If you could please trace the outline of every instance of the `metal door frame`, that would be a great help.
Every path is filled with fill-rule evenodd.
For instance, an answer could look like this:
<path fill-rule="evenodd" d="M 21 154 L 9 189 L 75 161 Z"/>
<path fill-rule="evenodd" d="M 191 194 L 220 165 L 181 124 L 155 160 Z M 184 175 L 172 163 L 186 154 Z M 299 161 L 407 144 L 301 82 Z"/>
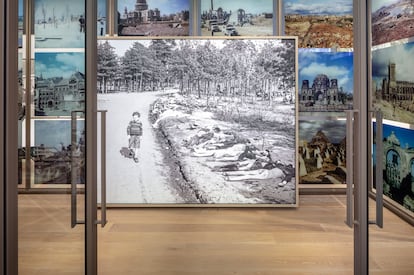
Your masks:
<path fill-rule="evenodd" d="M 17 258 L 18 260 L 17 227 L 18 212 L 17 205 L 17 187 L 18 173 L 17 142 L 18 132 L 17 128 L 18 84 L 18 34 L 17 30 L 18 22 L 18 1 L 12 0 L 5 0 L 1 2 L 0 11 L 0 50 L 1 54 L 0 59 L 1 66 L 0 67 L 0 129 L 0 198 L 1 236 L 0 245 L 1 257 L 0 261 L 2 267 L 0 271 L 1 275 L 18 273 L 18 269 Z"/>

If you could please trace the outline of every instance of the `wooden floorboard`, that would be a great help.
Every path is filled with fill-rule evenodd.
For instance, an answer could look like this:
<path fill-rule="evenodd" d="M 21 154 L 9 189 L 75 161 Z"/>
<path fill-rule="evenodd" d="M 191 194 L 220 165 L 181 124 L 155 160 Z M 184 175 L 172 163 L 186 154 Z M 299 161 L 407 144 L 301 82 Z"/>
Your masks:
<path fill-rule="evenodd" d="M 344 224 L 345 214 L 345 197 L 341 195 L 300 196 L 300 207 L 296 209 L 234 209 L 206 208 L 162 209 L 158 208 L 110 209 L 108 213 L 108 223 L 106 227 L 98 229 L 99 275 L 158 274 L 218 274 L 353 274 L 353 231 Z M 66 195 L 19 195 L 19 260 L 20 274 L 83 274 L 83 226 L 79 226 L 74 229 L 70 229 L 70 197 Z M 374 226 L 370 227 L 370 274 L 414 274 L 414 261 L 412 260 L 414 248 L 414 228 L 385 209 L 384 229 L 379 229 Z"/>

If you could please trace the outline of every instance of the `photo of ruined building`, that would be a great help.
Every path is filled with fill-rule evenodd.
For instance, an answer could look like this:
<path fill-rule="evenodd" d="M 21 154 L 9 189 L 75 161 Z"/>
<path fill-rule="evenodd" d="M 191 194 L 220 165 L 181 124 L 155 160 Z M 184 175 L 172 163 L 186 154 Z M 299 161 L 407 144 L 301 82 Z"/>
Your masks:
<path fill-rule="evenodd" d="M 118 35 L 137 36 L 189 36 L 190 2 L 189 0 L 169 1 L 166 6 L 165 1 L 155 0 L 118 0 Z"/>
<path fill-rule="evenodd" d="M 414 130 L 383 123 L 383 179 L 384 195 L 413 212 L 414 212 L 414 134 Z"/>
<path fill-rule="evenodd" d="M 372 55 L 373 81 L 372 85 L 373 101 L 374 106 L 382 111 L 385 119 L 407 123 L 414 124 L 414 77 L 412 73 L 412 65 L 414 46 L 414 42 L 373 50 Z"/>

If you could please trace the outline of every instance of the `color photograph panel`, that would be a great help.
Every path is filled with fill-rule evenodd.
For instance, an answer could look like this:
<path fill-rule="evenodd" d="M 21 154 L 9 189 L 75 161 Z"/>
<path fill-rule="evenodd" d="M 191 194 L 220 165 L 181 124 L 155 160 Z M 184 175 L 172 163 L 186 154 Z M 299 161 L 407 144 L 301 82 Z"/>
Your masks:
<path fill-rule="evenodd" d="M 22 47 L 23 41 L 24 23 L 24 1 L 22 0 L 18 0 L 18 47 Z"/>
<path fill-rule="evenodd" d="M 97 13 L 97 36 L 105 36 L 107 32 L 107 0 L 98 0 L 97 5 L 98 10 Z"/>
<path fill-rule="evenodd" d="M 401 205 L 412 212 L 414 212 L 414 130 L 383 123 L 383 128 L 383 173 L 383 179 L 384 195 Z M 374 145 L 374 170 L 375 168 L 376 153 L 375 150 L 375 143 Z M 375 134 L 375 123 L 374 121 L 374 136 Z"/>
<path fill-rule="evenodd" d="M 107 126 L 111 130 L 107 138 L 107 155 L 108 163 L 107 180 L 108 202 L 112 203 L 217 205 L 222 204 L 251 204 L 296 206 L 297 185 L 295 152 L 296 148 L 296 48 L 294 39 L 259 39 L 228 40 L 222 39 L 145 40 L 133 41 L 122 40 L 100 41 L 98 47 L 100 73 L 98 79 L 98 107 L 108 111 Z"/>
<path fill-rule="evenodd" d="M 273 35 L 273 24 L 274 18 L 273 0 L 247 0 L 243 1 L 231 0 L 201 0 L 201 36 L 264 36 Z"/>
<path fill-rule="evenodd" d="M 324 112 L 342 112 L 343 110 L 352 109 L 353 101 L 353 52 L 326 52 L 321 51 L 317 52 L 306 49 L 299 49 L 299 110 L 303 112 L 323 111 Z"/>
<path fill-rule="evenodd" d="M 384 119 L 407 123 L 414 125 L 414 42 L 391 46 L 387 48 L 383 48 L 372 51 L 372 90 L 374 106 L 383 112 Z"/>
<path fill-rule="evenodd" d="M 308 121 L 299 121 L 299 172 L 301 184 L 344 184 L 346 181 L 346 120 L 310 120 Z"/>
<path fill-rule="evenodd" d="M 375 1 L 372 1 L 372 45 L 377 45 L 406 38 L 414 37 L 414 2 L 411 0 L 379 0 Z"/>
<path fill-rule="evenodd" d="M 353 48 L 353 0 L 339 0 L 335 1 L 327 0 L 318 0 L 314 1 L 302 0 L 284 0 L 285 30 L 285 35 L 294 36 L 299 36 L 299 48 Z"/>
<path fill-rule="evenodd" d="M 34 0 L 34 23 L 35 45 L 36 48 L 84 48 L 85 44 L 85 29 L 86 25 L 85 16 L 85 0 L 58 1 L 54 0 Z"/>
<path fill-rule="evenodd" d="M 190 0 L 178 0 L 174 1 L 156 0 L 118 0 L 118 35 L 123 36 L 188 36 L 190 32 Z"/>
<path fill-rule="evenodd" d="M 77 110 L 84 110 L 85 94 L 85 62 L 83 53 L 35 53 L 35 85 L 34 108 L 35 116 L 70 116 L 72 111 Z"/>
<path fill-rule="evenodd" d="M 35 136 L 34 140 L 35 144 L 31 149 L 31 156 L 34 163 L 34 175 L 35 184 L 67 184 L 71 183 L 71 176 L 72 168 L 77 169 L 74 171 L 77 185 L 85 182 L 84 166 L 85 146 L 84 125 L 84 121 L 78 121 L 77 125 L 76 140 L 76 147 L 72 155 L 71 134 L 71 120 L 36 120 L 34 124 L 35 130 Z"/>

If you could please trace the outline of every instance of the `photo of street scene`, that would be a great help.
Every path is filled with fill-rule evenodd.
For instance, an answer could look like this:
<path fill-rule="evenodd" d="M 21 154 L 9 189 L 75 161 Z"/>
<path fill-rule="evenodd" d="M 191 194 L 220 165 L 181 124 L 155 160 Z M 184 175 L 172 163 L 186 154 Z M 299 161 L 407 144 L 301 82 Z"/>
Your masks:
<path fill-rule="evenodd" d="M 190 0 L 177 0 L 173 1 L 157 0 L 118 0 L 118 35 L 123 36 L 189 36 L 190 28 L 189 24 L 190 20 Z"/>
<path fill-rule="evenodd" d="M 70 2 L 50 0 L 34 0 L 34 23 L 35 45 L 36 48 L 83 48 L 85 45 L 85 33 L 86 29 L 85 12 L 85 0 L 71 0 Z"/>
<path fill-rule="evenodd" d="M 383 180 L 383 194 L 412 212 L 414 212 L 414 129 L 405 128 L 386 123 L 384 123 L 383 126 Z M 374 144 L 373 160 L 374 162 L 374 170 L 376 165 L 376 144 Z M 374 136 L 376 133 L 375 122 L 373 122 Z M 374 189 L 377 184 L 374 177 Z"/>
<path fill-rule="evenodd" d="M 105 35 L 107 31 L 107 4 L 106 6 L 107 0 L 98 0 L 97 3 L 97 10 L 98 8 L 97 15 L 97 36 L 105 36 Z"/>
<path fill-rule="evenodd" d="M 274 8 L 272 0 L 247 0 L 243 1 L 231 0 L 201 0 L 201 36 L 266 36 L 273 35 L 274 15 Z"/>
<path fill-rule="evenodd" d="M 346 181 L 346 120 L 331 120 L 327 119 L 315 120 L 299 121 L 299 171 L 300 179 L 299 183 L 304 184 L 344 184 Z"/>
<path fill-rule="evenodd" d="M 34 145 L 30 149 L 31 160 L 34 162 L 34 184 L 71 184 L 72 167 L 74 169 L 73 173 L 75 173 L 74 177 L 76 185 L 85 183 L 85 167 L 84 163 L 85 149 L 84 121 L 80 119 L 77 123 L 76 136 L 76 148 L 72 148 L 71 139 L 71 120 L 34 120 Z M 54 132 L 49 130 L 54 128 Z"/>
<path fill-rule="evenodd" d="M 309 1 L 305 0 L 284 0 L 285 29 L 285 35 L 294 36 L 299 36 L 299 48 L 353 48 L 353 0 L 336 0 L 338 1 L 324 0 Z"/>
<path fill-rule="evenodd" d="M 406 44 L 402 44 L 374 50 L 372 52 L 372 100 L 375 108 L 380 109 L 383 113 L 384 119 L 407 123 L 414 125 L 414 76 L 413 72 L 414 50 L 414 41 Z"/>
<path fill-rule="evenodd" d="M 377 45 L 402 39 L 414 37 L 414 0 L 378 0 L 376 1 L 372 1 L 372 45 Z"/>
<path fill-rule="evenodd" d="M 295 157 L 296 139 L 296 39 L 271 38 L 273 39 L 227 40 L 220 39 L 134 40 L 101 40 L 98 45 L 98 104 L 100 109 L 108 110 L 107 125 L 107 166 L 107 199 L 109 203 L 222 205 L 227 204 L 252 204 L 297 206 L 296 161 Z"/>
<path fill-rule="evenodd" d="M 85 99 L 85 66 L 84 53 L 35 53 L 35 76 L 34 99 L 34 116 L 70 116 L 73 110 L 83 110 Z"/>
<path fill-rule="evenodd" d="M 302 112 L 318 111 L 319 112 L 341 112 L 348 109 L 352 109 L 353 101 L 353 52 L 347 52 L 313 51 L 309 49 L 299 49 L 299 110 Z"/>

